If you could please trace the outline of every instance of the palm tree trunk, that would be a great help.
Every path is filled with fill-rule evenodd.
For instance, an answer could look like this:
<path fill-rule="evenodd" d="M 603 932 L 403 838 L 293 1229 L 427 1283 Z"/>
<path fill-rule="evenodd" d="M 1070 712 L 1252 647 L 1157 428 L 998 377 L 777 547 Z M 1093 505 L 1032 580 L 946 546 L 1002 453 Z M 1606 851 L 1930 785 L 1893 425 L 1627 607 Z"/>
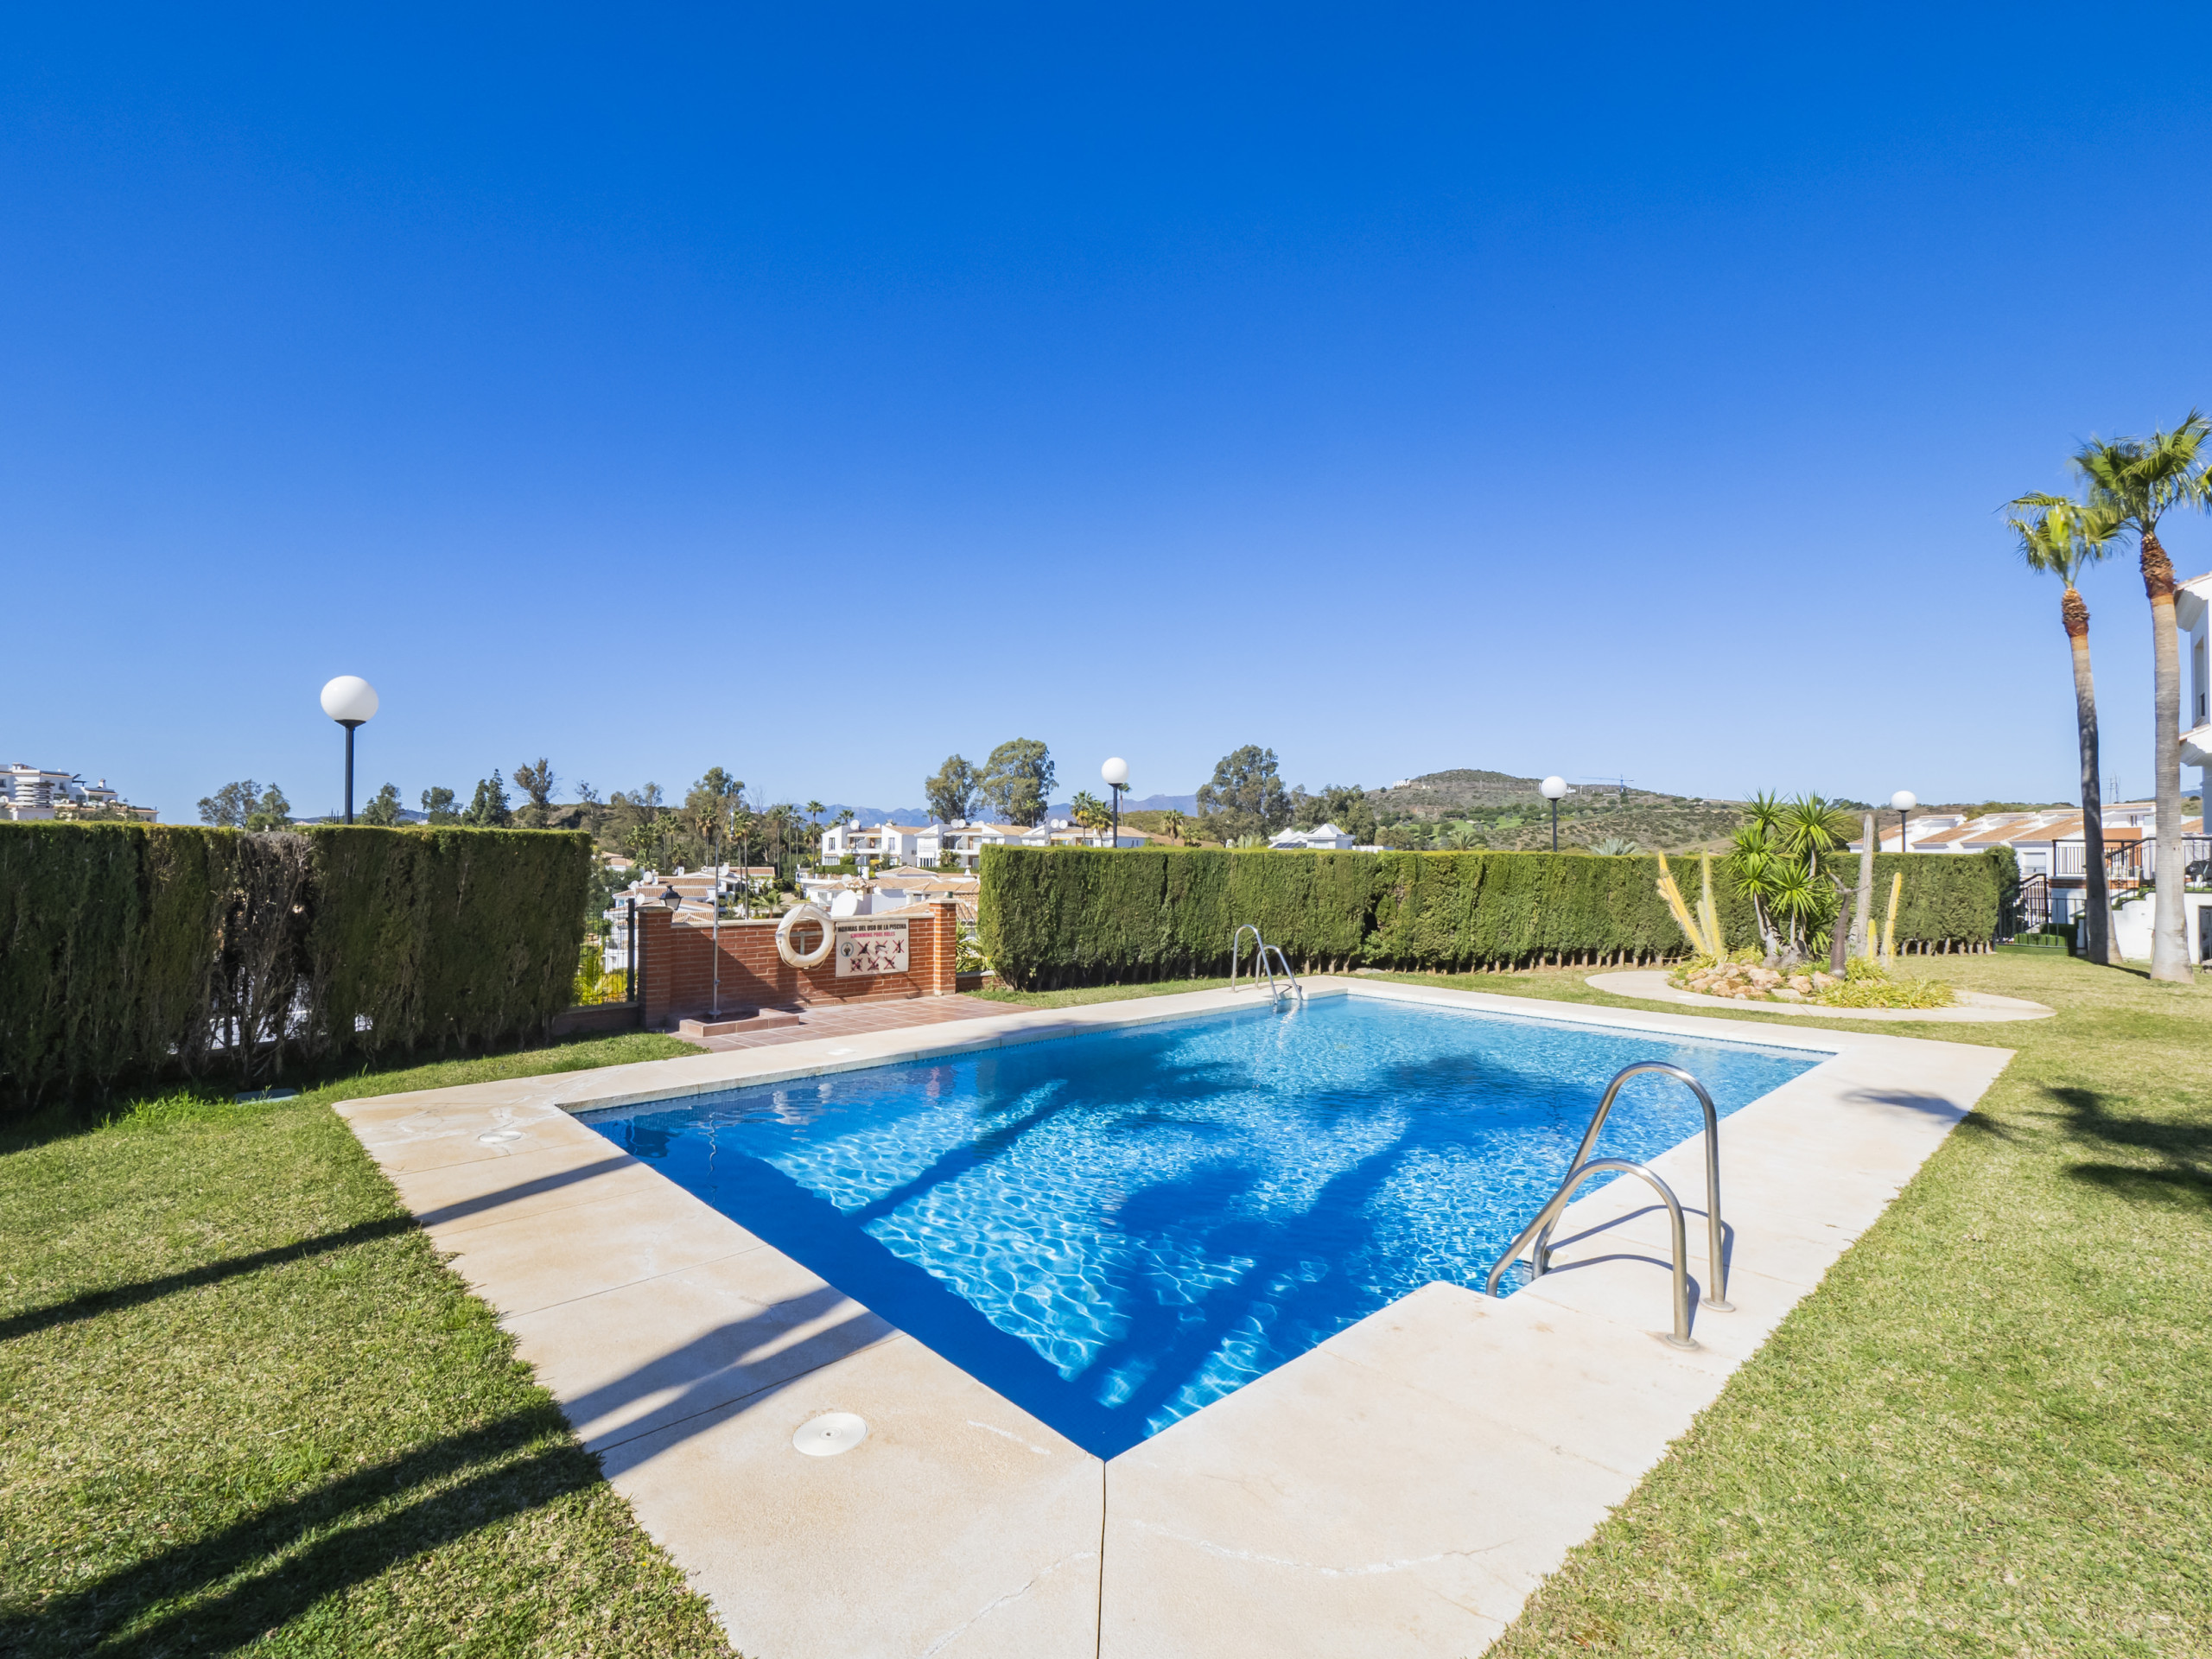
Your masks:
<path fill-rule="evenodd" d="M 1874 812 L 1863 814 L 1863 843 L 1866 849 L 1859 864 L 1856 888 L 1856 903 L 1852 925 L 1851 951 L 1853 957 L 1872 954 L 1870 947 L 1873 899 L 1873 868 L 1878 847 L 1878 827 Z"/>
<path fill-rule="evenodd" d="M 2171 564 L 2152 530 L 2146 526 L 2141 535 L 2141 570 L 2152 614 L 2154 662 L 2155 747 L 2154 751 L 2156 855 L 2152 979 L 2188 984 L 2194 978 L 2186 951 L 2184 912 L 2184 849 L 2182 843 L 2179 742 L 2180 675 Z"/>
<path fill-rule="evenodd" d="M 2109 963 L 2110 907 L 2101 813 L 2101 768 L 2099 735 L 2088 640 L 2089 613 L 2076 589 L 2069 585 L 2062 602 L 2063 620 L 2070 641 L 2076 697 L 2085 859 L 2086 906 L 2080 938 L 2081 952 L 2086 959 L 2101 964 Z"/>

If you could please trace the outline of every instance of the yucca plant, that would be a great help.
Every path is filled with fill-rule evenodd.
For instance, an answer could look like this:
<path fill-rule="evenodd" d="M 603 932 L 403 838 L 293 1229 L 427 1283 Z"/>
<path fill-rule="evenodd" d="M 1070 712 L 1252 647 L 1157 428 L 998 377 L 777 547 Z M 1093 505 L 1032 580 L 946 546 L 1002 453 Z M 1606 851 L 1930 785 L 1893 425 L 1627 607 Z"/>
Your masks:
<path fill-rule="evenodd" d="M 1726 862 L 1732 877 L 1751 899 L 1767 966 L 1789 969 L 1803 961 L 1808 939 L 1827 917 L 1833 897 L 1816 882 L 1819 856 L 1842 843 L 1846 818 L 1817 794 L 1787 800 L 1763 791 L 1746 803 L 1745 823 L 1735 832 Z"/>
<path fill-rule="evenodd" d="M 1607 836 L 1592 843 L 1590 849 L 1592 854 L 1602 856 L 1624 856 L 1635 855 L 1640 852 L 1639 843 L 1632 839 L 1617 836 Z"/>

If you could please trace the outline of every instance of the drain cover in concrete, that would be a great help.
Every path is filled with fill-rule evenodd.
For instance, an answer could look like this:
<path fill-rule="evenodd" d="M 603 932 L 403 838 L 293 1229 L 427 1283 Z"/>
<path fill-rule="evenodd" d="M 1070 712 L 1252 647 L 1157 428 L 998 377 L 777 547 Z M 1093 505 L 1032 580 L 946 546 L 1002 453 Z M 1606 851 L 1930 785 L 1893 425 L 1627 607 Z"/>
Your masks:
<path fill-rule="evenodd" d="M 864 1420 L 855 1414 L 832 1411 L 804 1423 L 792 1438 L 795 1449 L 813 1457 L 834 1456 L 860 1445 L 868 1432 Z"/>

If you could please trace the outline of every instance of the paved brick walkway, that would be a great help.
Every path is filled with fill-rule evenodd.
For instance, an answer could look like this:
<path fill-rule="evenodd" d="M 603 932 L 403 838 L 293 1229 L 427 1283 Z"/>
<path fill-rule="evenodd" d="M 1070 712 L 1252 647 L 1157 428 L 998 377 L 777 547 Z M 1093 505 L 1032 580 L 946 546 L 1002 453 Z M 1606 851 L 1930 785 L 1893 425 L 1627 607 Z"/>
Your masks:
<path fill-rule="evenodd" d="M 751 1033 L 683 1039 L 703 1050 L 715 1052 L 749 1048 L 900 1028 L 930 1026 L 1017 1012 L 1017 1006 L 962 995 L 839 1007 L 817 1005 L 801 1011 L 799 1022 Z"/>

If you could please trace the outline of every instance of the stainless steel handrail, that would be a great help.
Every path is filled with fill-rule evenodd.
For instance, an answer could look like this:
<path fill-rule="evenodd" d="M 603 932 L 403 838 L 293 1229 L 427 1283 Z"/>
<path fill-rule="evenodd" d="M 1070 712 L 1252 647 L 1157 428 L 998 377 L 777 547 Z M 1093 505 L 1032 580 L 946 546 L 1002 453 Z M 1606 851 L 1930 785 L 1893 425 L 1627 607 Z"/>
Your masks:
<path fill-rule="evenodd" d="M 1505 1267 L 1528 1246 L 1532 1281 L 1549 1270 L 1550 1235 L 1564 1206 L 1561 1197 L 1580 1185 L 1582 1170 L 1621 1160 L 1588 1160 L 1622 1085 L 1630 1078 L 1644 1072 L 1669 1076 L 1688 1086 L 1698 1098 L 1704 1115 L 1710 1280 L 1700 1306 L 1719 1313 L 1735 1311 L 1726 1298 L 1726 1268 L 1720 1198 L 1716 1108 L 1708 1092 L 1692 1074 L 1667 1062 L 1644 1061 L 1626 1066 L 1611 1079 L 1569 1166 L 1567 1175 L 1553 1198 L 1491 1270 L 1487 1287 L 1491 1293 Z"/>
<path fill-rule="evenodd" d="M 1306 1001 L 1306 994 L 1294 972 L 1280 947 L 1262 944 L 1262 951 L 1272 953 L 1275 963 L 1281 966 L 1283 973 L 1300 1004 Z M 1273 971 L 1270 968 L 1270 979 L 1272 987 Z"/>
<path fill-rule="evenodd" d="M 1669 1212 L 1671 1230 L 1673 1331 L 1663 1339 L 1678 1349 L 1695 1349 L 1700 1345 L 1689 1333 L 1686 1232 L 1680 1204 L 1665 1182 L 1643 1165 L 1620 1158 L 1593 1159 L 1575 1167 L 1532 1223 L 1517 1236 L 1491 1269 L 1484 1287 L 1486 1294 L 1496 1295 L 1497 1284 L 1505 1269 L 1540 1231 L 1547 1231 L 1580 1184 L 1594 1174 L 1609 1172 L 1635 1174 L 1648 1182 L 1661 1197 Z"/>
<path fill-rule="evenodd" d="M 1237 926 L 1232 934 L 1232 966 L 1230 978 L 1230 989 L 1236 989 L 1242 936 L 1246 931 L 1251 932 L 1255 941 L 1255 966 L 1254 978 L 1256 985 L 1260 972 L 1263 968 L 1268 973 L 1271 996 L 1277 995 L 1272 967 L 1266 961 L 1267 945 L 1255 925 L 1245 924 Z"/>
<path fill-rule="evenodd" d="M 1581 1165 L 1594 1145 L 1621 1087 L 1630 1077 L 1644 1073 L 1664 1075 L 1682 1083 L 1697 1096 L 1704 1116 L 1709 1255 L 1708 1294 L 1700 1298 L 1700 1306 L 1716 1312 L 1734 1312 L 1733 1305 L 1727 1300 L 1723 1220 L 1721 1211 L 1716 1108 L 1708 1092 L 1690 1072 L 1666 1062 L 1645 1061 L 1625 1067 L 1611 1080 L 1570 1166 L 1570 1172 Z M 1549 1227 L 1537 1240 L 1531 1267 L 1537 1276 L 1548 1268 Z"/>

